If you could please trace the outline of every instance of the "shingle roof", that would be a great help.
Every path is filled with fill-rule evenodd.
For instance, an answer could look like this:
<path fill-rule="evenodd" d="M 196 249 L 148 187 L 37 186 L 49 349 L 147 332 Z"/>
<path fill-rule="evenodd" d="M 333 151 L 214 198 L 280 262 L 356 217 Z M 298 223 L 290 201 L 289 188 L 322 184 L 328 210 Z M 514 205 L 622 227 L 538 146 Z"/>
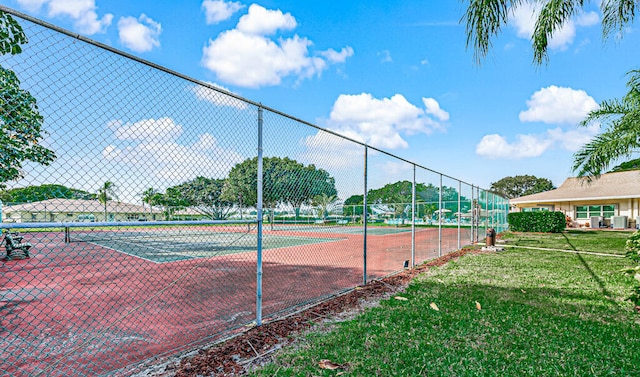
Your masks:
<path fill-rule="evenodd" d="M 96 200 L 66 199 L 50 199 L 43 201 L 5 206 L 3 210 L 5 212 L 17 211 L 36 212 L 62 212 L 85 213 L 100 213 L 104 211 L 104 204 Z M 142 206 L 128 203 L 113 201 L 107 201 L 107 211 L 111 213 L 150 213 L 149 209 Z M 161 212 L 154 208 L 153 213 L 159 213 Z"/>
<path fill-rule="evenodd" d="M 640 198 L 640 170 L 604 174 L 590 183 L 581 178 L 573 177 L 566 179 L 564 183 L 557 189 L 512 199 L 510 200 L 510 204 L 540 203 L 573 201 L 584 200 L 594 200 L 617 199 Z"/>

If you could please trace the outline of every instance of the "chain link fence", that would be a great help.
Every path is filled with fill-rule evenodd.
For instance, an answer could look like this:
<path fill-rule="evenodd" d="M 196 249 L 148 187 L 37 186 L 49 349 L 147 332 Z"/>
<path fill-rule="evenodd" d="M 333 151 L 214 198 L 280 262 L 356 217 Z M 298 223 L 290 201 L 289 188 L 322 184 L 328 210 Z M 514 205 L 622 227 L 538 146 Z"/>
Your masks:
<path fill-rule="evenodd" d="M 3 137 L 17 136 L 16 113 L 31 110 L 42 132 L 26 138 L 49 150 L 51 159 L 44 161 L 25 160 L 14 178 L 3 180 L 0 192 L 4 251 L 0 269 L 0 371 L 2 376 L 74 376 L 125 375 L 136 364 L 186 351 L 290 312 L 480 240 L 489 226 L 501 231 L 506 227 L 507 201 L 477 187 L 343 137 L 184 76 L 135 58 L 2 7 L 16 18 L 29 39 L 20 54 L 0 56 L 0 66 L 15 73 L 20 88 L 36 100 L 25 110 L 11 100 L 16 93 L 1 87 Z M 7 141 L 2 152 L 17 146 Z"/>

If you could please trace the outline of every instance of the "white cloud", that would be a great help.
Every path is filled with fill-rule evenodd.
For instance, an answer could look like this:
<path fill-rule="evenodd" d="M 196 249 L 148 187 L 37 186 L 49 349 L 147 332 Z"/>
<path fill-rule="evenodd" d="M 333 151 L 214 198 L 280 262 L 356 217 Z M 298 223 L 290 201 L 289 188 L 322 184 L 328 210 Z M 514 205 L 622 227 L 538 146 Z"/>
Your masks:
<path fill-rule="evenodd" d="M 402 135 L 410 135 L 419 133 L 430 134 L 435 130 L 445 128 L 440 121 L 448 119 L 448 114 L 440 108 L 437 102 L 432 99 L 422 98 L 427 109 L 421 109 L 408 102 L 404 96 L 397 94 L 389 98 L 378 99 L 367 93 L 356 95 L 340 95 L 334 104 L 327 127 L 338 133 L 376 147 L 392 149 L 409 147 Z M 436 120 L 429 116 L 436 114 Z"/>
<path fill-rule="evenodd" d="M 35 12 L 39 11 L 44 4 L 50 0 L 17 0 L 18 5 L 22 8 L 27 10 L 31 12 Z"/>
<path fill-rule="evenodd" d="M 380 52 L 379 51 L 377 55 L 381 57 L 381 62 L 384 63 L 388 63 L 393 61 L 391 54 L 389 50 L 384 50 Z"/>
<path fill-rule="evenodd" d="M 279 10 L 269 10 L 257 4 L 252 4 L 249 8 L 248 14 L 242 16 L 237 25 L 237 30 L 243 33 L 257 35 L 269 35 L 274 33 L 279 30 L 292 30 L 297 27 L 297 23 L 294 17 L 289 13 L 284 14 Z"/>
<path fill-rule="evenodd" d="M 515 143 L 510 143 L 502 136 L 497 134 L 485 135 L 476 147 L 476 153 L 481 156 L 493 159 L 497 158 L 514 159 L 518 159 L 530 157 L 537 157 L 541 155 L 552 145 L 552 141 L 547 139 L 532 135 L 517 135 Z"/>
<path fill-rule="evenodd" d="M 567 49 L 574 41 L 576 33 L 575 25 L 573 21 L 568 21 L 558 30 L 554 31 L 553 36 L 548 43 L 548 47 L 552 50 L 558 50 L 562 51 Z"/>
<path fill-rule="evenodd" d="M 46 6 L 48 17 L 55 17 L 59 16 L 71 18 L 74 22 L 74 27 L 81 33 L 90 35 L 98 33 L 104 33 L 113 20 L 113 14 L 106 14 L 100 19 L 96 12 L 95 0 L 18 0 L 18 4 L 23 8 L 33 12 L 39 11 L 42 7 Z"/>
<path fill-rule="evenodd" d="M 520 134 L 515 136 L 515 141 L 509 142 L 506 137 L 498 134 L 485 135 L 476 146 L 476 154 L 488 158 L 520 159 L 539 156 L 549 149 L 555 147 L 574 152 L 594 137 L 599 131 L 599 124 L 586 127 L 573 128 L 568 130 L 557 127 L 537 135 L 528 135 Z M 519 116 L 520 122 L 540 122 L 558 125 L 562 124 L 574 126 L 584 119 L 589 112 L 598 108 L 596 101 L 584 91 L 565 87 L 558 87 L 552 85 L 535 92 L 527 102 L 527 110 L 520 112 Z"/>
<path fill-rule="evenodd" d="M 539 10 L 535 10 L 534 4 L 530 3 L 525 3 L 515 8 L 511 8 L 510 23 L 514 28 L 515 26 L 517 36 L 522 38 L 529 39 L 533 34 L 535 27 L 535 23 Z"/>
<path fill-rule="evenodd" d="M 364 147 L 354 143 L 350 140 L 332 135 L 324 131 L 319 130 L 315 135 L 308 136 L 302 140 L 302 144 L 306 146 L 306 150 L 301 157 L 302 160 L 312 163 L 327 169 L 344 169 L 350 167 L 362 166 L 364 154 Z"/>
<path fill-rule="evenodd" d="M 206 23 L 209 25 L 218 23 L 226 20 L 230 18 L 234 14 L 245 6 L 239 2 L 218 0 L 203 0 L 202 7 L 205 11 L 206 19 Z"/>
<path fill-rule="evenodd" d="M 449 113 L 440 108 L 439 103 L 435 99 L 431 98 L 422 98 L 423 102 L 426 108 L 426 113 L 434 116 L 439 120 L 443 121 L 447 121 L 449 118 Z"/>
<path fill-rule="evenodd" d="M 406 177 L 413 169 L 413 165 L 409 164 L 405 162 L 396 160 L 394 161 L 388 161 L 388 160 L 383 163 L 379 163 L 375 165 L 375 170 L 382 172 L 384 177 L 388 181 L 394 180 L 390 177 Z"/>
<path fill-rule="evenodd" d="M 218 106 L 224 106 L 236 108 L 241 110 L 248 108 L 248 104 L 241 100 L 204 86 L 198 85 L 191 87 L 191 91 L 195 94 L 196 98 L 206 101 Z M 214 83 L 208 82 L 210 85 L 228 92 L 233 93 L 228 88 Z"/>
<path fill-rule="evenodd" d="M 142 15 L 137 19 L 133 17 L 122 17 L 118 22 L 119 37 L 122 44 L 133 51 L 141 53 L 150 51 L 155 47 L 159 47 L 160 45 L 159 38 L 162 31 L 162 25 L 144 14 L 140 14 Z"/>
<path fill-rule="evenodd" d="M 476 147 L 476 153 L 481 156 L 492 159 L 500 158 L 507 159 L 517 159 L 534 157 L 538 157 L 552 147 L 558 147 L 571 152 L 575 152 L 583 145 L 591 140 L 599 131 L 599 125 L 593 125 L 588 127 L 583 127 L 566 131 L 560 128 L 550 129 L 543 134 L 537 135 L 516 135 L 516 142 L 509 143 L 505 137 L 497 134 L 493 134 L 484 136 Z"/>
<path fill-rule="evenodd" d="M 348 57 L 353 56 L 354 52 L 353 48 L 347 46 L 338 52 L 333 49 L 329 49 L 319 53 L 323 56 L 331 63 L 344 63 Z"/>
<path fill-rule="evenodd" d="M 183 131 L 182 127 L 174 122 L 173 119 L 165 117 L 157 119 L 147 119 L 134 123 L 123 124 L 118 120 L 107 123 L 108 128 L 114 131 L 115 137 L 120 140 L 135 140 L 139 141 L 175 139 L 181 135 Z"/>
<path fill-rule="evenodd" d="M 549 48 L 553 50 L 564 50 L 573 43 L 576 35 L 576 26 L 587 27 L 595 25 L 599 22 L 599 16 L 594 11 L 578 15 L 575 19 L 571 19 L 566 22 L 558 29 L 554 33 L 548 44 Z M 537 18 L 540 13 L 540 7 L 532 2 L 526 2 L 512 9 L 510 17 L 510 24 L 514 26 L 518 37 L 530 40 L 535 29 L 535 23 Z"/>
<path fill-rule="evenodd" d="M 178 183 L 202 175 L 212 177 L 224 177 L 234 165 L 242 161 L 243 157 L 234 151 L 225 149 L 219 146 L 215 137 L 207 133 L 199 135 L 198 140 L 188 146 L 177 141 L 183 130 L 182 126 L 177 124 L 170 118 L 147 119 L 131 124 L 125 124 L 118 120 L 110 122 L 107 126 L 114 132 L 117 140 L 127 141 L 125 148 L 114 145 L 109 145 L 103 149 L 102 155 L 107 160 L 148 171 L 157 177 Z"/>
<path fill-rule="evenodd" d="M 216 73 L 221 80 L 239 86 L 255 88 L 268 85 L 278 85 L 285 76 L 295 75 L 305 78 L 311 77 L 325 69 L 327 63 L 319 58 L 309 57 L 308 52 L 309 40 L 295 36 L 289 39 L 280 40 L 280 44 L 260 36 L 245 34 L 237 30 L 230 30 L 223 33 L 215 40 L 210 40 L 209 45 L 204 48 L 203 61 L 204 66 Z"/>
<path fill-rule="evenodd" d="M 558 128 L 547 130 L 547 134 L 549 139 L 560 145 L 562 148 L 571 152 L 575 152 L 581 148 L 585 144 L 589 142 L 594 136 L 598 134 L 600 130 L 600 126 L 596 124 L 588 127 L 583 127 L 576 129 L 565 131 L 560 128 Z"/>
<path fill-rule="evenodd" d="M 319 75 L 331 64 L 342 61 L 354 53 L 350 47 L 343 48 L 339 53 L 334 50 L 328 50 L 313 56 L 309 51 L 312 42 L 306 38 L 295 35 L 290 38 L 280 37 L 276 40 L 264 36 L 280 30 L 292 30 L 297 24 L 291 14 L 268 10 L 255 4 L 250 6 L 248 15 L 242 16 L 236 28 L 222 32 L 215 39 L 211 39 L 203 49 L 202 65 L 216 74 L 220 81 L 238 86 L 255 88 L 280 84 L 285 77 L 296 77 L 296 82 Z"/>
<path fill-rule="evenodd" d="M 598 108 L 596 101 L 584 91 L 565 87 L 558 87 L 553 85 L 535 92 L 527 102 L 528 109 L 519 113 L 519 119 L 523 122 L 542 122 L 550 124 L 576 124 L 585 118 L 589 112 Z"/>
<path fill-rule="evenodd" d="M 600 17 L 597 12 L 593 11 L 587 13 L 583 13 L 577 17 L 576 22 L 577 25 L 587 27 L 597 25 L 600 21 Z"/>

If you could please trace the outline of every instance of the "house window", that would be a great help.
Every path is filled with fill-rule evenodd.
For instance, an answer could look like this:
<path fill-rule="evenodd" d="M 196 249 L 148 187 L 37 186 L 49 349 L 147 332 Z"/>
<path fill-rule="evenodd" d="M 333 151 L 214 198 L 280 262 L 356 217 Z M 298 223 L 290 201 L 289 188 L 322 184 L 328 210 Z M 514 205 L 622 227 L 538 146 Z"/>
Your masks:
<path fill-rule="evenodd" d="M 82 222 L 94 222 L 95 220 L 95 216 L 92 214 L 81 214 L 77 216 L 77 221 Z"/>
<path fill-rule="evenodd" d="M 602 211 L 603 215 L 605 218 L 609 218 L 615 215 L 615 205 L 603 205 L 602 207 Z"/>
<path fill-rule="evenodd" d="M 550 211 L 550 208 L 548 207 L 527 207 L 522 209 L 523 212 L 531 212 L 546 211 Z"/>
<path fill-rule="evenodd" d="M 615 205 L 593 205 L 589 206 L 576 206 L 576 219 L 588 219 L 592 216 L 601 216 L 605 218 L 609 218 L 615 215 Z"/>
<path fill-rule="evenodd" d="M 127 214 L 127 220 L 138 220 L 139 216 L 138 214 Z"/>

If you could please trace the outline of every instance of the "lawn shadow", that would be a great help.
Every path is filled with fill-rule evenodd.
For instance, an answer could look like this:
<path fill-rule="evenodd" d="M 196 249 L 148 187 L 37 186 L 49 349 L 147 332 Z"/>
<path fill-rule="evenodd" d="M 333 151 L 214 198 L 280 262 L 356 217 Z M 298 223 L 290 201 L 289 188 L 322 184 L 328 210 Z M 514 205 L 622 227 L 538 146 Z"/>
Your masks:
<path fill-rule="evenodd" d="M 576 253 L 577 258 L 579 259 L 581 263 L 585 268 L 594 280 L 596 281 L 605 297 L 605 298 L 611 302 L 615 302 L 612 297 L 612 293 L 606 288 L 603 281 L 595 273 L 580 253 Z M 571 242 L 566 236 L 565 233 L 561 233 L 565 239 L 567 243 L 573 251 L 579 251 Z M 594 233 L 593 231 L 590 232 Z"/>
<path fill-rule="evenodd" d="M 576 253 L 577 258 L 579 259 L 582 264 L 592 277 L 597 283 L 605 297 L 608 301 L 613 302 L 615 301 L 612 296 L 613 296 L 611 292 L 607 289 L 604 283 L 600 277 L 594 272 L 586 261 L 580 253 Z"/>
<path fill-rule="evenodd" d="M 571 250 L 578 251 L 578 249 L 573 245 L 564 232 L 563 231 L 562 235 L 566 242 L 571 248 Z"/>

